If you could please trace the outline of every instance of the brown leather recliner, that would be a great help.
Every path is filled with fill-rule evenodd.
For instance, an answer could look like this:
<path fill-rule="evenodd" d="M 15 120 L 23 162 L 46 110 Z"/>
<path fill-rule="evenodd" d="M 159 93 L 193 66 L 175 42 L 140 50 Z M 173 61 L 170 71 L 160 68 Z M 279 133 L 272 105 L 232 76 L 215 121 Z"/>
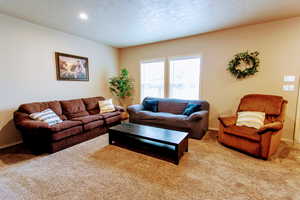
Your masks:
<path fill-rule="evenodd" d="M 243 97 L 240 102 L 237 112 L 246 111 L 251 111 L 266 112 L 266 117 L 263 126 L 259 129 L 252 128 L 243 126 L 236 126 L 237 115 L 229 117 L 219 117 L 220 125 L 220 129 L 218 135 L 218 141 L 223 144 L 234 148 L 260 158 L 267 159 L 276 152 L 280 142 L 285 115 L 287 101 L 283 99 L 283 97 L 271 95 L 250 94 Z"/>

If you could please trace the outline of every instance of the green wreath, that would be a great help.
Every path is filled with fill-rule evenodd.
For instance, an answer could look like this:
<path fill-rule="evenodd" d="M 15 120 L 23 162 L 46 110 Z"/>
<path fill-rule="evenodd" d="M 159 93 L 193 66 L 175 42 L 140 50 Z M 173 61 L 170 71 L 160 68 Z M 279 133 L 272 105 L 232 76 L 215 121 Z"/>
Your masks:
<path fill-rule="evenodd" d="M 258 57 L 259 53 L 259 52 L 256 51 L 251 53 L 247 52 L 243 52 L 235 55 L 234 59 L 232 59 L 229 63 L 227 70 L 231 72 L 237 79 L 241 79 L 251 75 L 253 75 L 258 72 L 258 69 L 260 61 Z"/>

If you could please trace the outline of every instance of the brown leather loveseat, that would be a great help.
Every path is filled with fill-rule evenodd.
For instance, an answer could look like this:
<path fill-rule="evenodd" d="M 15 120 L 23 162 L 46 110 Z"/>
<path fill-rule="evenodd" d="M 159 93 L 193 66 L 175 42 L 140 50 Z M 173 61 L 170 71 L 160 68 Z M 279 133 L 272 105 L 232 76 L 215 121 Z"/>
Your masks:
<path fill-rule="evenodd" d="M 121 122 L 121 112 L 125 112 L 123 108 L 115 105 L 116 110 L 114 112 L 99 114 L 100 110 L 97 102 L 104 99 L 104 97 L 91 97 L 93 98 L 73 99 L 75 100 L 59 101 L 41 102 L 22 104 L 14 114 L 14 119 L 16 126 L 21 132 L 24 143 L 34 152 L 48 152 L 52 153 L 74 145 L 84 141 L 88 140 L 105 133 L 108 127 L 117 124 Z M 29 115 L 36 112 L 40 112 L 48 108 L 52 109 L 64 122 L 50 126 L 46 122 L 32 120 Z"/>

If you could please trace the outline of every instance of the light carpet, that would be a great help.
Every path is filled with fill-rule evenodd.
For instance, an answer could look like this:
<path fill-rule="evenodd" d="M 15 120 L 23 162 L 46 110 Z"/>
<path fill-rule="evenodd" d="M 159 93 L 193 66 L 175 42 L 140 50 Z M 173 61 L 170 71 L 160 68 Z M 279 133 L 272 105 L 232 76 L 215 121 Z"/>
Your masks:
<path fill-rule="evenodd" d="M 189 139 L 189 152 L 183 156 L 178 166 L 172 163 L 156 158 L 138 153 L 122 148 L 108 144 L 107 134 L 97 138 L 53 154 L 35 157 L 21 162 L 16 162 L 16 158 L 10 157 L 17 164 L 0 165 L 0 200 L 9 200 L 28 199 L 32 200 L 45 199 L 66 200 L 70 199 L 95 200 L 108 199 L 141 200 L 146 199 L 157 200 L 161 199 L 200 200 L 300 200 L 300 150 L 282 143 L 278 153 L 271 161 L 260 160 L 222 146 L 216 140 L 216 135 L 210 131 L 202 140 Z M 16 156 L 21 160 L 22 155 L 12 154 L 10 156 Z M 9 160 L 9 155 L 5 155 L 5 163 Z"/>

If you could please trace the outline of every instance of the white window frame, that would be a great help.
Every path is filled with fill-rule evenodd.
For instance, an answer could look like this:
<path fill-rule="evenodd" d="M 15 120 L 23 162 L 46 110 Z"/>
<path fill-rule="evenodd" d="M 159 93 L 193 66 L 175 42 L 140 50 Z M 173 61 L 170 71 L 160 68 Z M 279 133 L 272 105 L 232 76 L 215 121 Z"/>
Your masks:
<path fill-rule="evenodd" d="M 171 61 L 177 60 L 192 59 L 198 58 L 200 60 L 199 73 L 199 88 L 198 99 L 201 99 L 202 95 L 202 64 L 202 56 L 200 55 L 186 55 L 182 56 L 172 56 L 167 58 L 168 62 L 167 69 L 168 67 L 168 85 L 167 83 L 168 91 L 168 96 L 169 98 L 170 90 L 169 86 L 170 84 L 170 65 Z"/>
<path fill-rule="evenodd" d="M 140 72 L 140 99 L 141 103 L 143 101 L 142 96 L 142 82 L 143 84 L 142 76 L 143 74 L 141 65 L 145 63 L 160 62 L 164 62 L 164 98 L 169 98 L 170 96 L 170 62 L 176 60 L 192 59 L 196 58 L 200 59 L 199 74 L 199 94 L 198 98 L 201 99 L 202 95 L 202 85 L 203 87 L 202 80 L 202 56 L 198 54 L 194 55 L 190 55 L 176 56 L 172 56 L 164 58 L 158 58 L 142 60 L 140 62 L 140 68 L 139 66 Z"/>
<path fill-rule="evenodd" d="M 166 59 L 164 58 L 158 58 L 154 59 L 149 59 L 140 61 L 139 70 L 140 68 L 140 102 L 144 101 L 143 100 L 143 94 L 142 96 L 143 92 L 142 89 L 143 87 L 142 88 L 143 81 L 143 77 L 142 64 L 158 62 L 163 62 L 164 64 L 164 81 L 163 85 L 164 91 L 164 95 L 162 96 L 166 97 Z"/>

